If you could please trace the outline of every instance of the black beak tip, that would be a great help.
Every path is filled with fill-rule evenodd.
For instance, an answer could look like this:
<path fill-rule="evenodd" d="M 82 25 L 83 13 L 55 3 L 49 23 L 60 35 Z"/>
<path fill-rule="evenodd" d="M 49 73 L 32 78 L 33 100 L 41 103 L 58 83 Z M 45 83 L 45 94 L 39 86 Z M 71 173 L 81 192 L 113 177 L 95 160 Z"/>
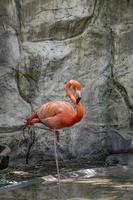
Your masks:
<path fill-rule="evenodd" d="M 78 97 L 76 100 L 76 104 L 78 104 L 80 102 L 81 98 L 82 97 Z"/>

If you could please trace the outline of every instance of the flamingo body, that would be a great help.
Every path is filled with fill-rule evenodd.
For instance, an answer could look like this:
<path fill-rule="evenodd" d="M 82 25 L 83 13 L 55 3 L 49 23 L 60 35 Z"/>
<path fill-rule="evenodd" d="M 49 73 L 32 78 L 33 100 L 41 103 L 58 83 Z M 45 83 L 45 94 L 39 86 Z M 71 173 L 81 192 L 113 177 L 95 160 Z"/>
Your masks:
<path fill-rule="evenodd" d="M 60 129 L 65 127 L 69 127 L 73 125 L 75 122 L 75 118 L 74 118 L 76 113 L 72 106 L 68 103 L 64 101 L 55 101 L 53 102 L 49 102 L 43 105 L 42 106 L 38 111 L 37 113 L 38 117 L 43 124 L 52 129 Z"/>
<path fill-rule="evenodd" d="M 80 102 L 80 98 L 77 102 L 78 97 L 79 99 L 80 87 L 80 83 L 74 80 L 69 80 L 71 81 L 68 81 L 65 87 L 66 92 L 67 96 L 71 99 L 75 106 L 75 108 L 72 107 L 72 105 L 64 101 L 51 101 L 47 103 L 42 105 L 38 110 L 37 112 L 32 115 L 28 118 L 25 126 L 29 128 L 30 129 L 33 124 L 37 123 L 41 123 L 53 130 L 55 133 L 56 131 L 56 130 L 67 127 L 69 127 L 80 121 L 83 117 L 83 115 L 84 113 L 82 104 Z M 72 87 L 75 92 L 75 94 L 72 93 L 71 89 Z M 77 91 L 77 95 L 76 93 Z"/>

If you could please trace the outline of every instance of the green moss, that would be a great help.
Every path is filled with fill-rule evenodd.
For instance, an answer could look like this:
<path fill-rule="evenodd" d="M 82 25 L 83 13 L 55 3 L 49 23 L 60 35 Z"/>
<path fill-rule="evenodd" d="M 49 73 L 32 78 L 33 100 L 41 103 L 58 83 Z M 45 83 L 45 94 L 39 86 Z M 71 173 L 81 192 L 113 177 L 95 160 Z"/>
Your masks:
<path fill-rule="evenodd" d="M 36 81 L 38 77 L 38 71 L 36 70 L 31 70 L 33 71 L 22 73 L 20 74 L 29 81 L 31 80 Z"/>
<path fill-rule="evenodd" d="M 7 13 L 7 9 L 8 1 L 6 0 L 0 0 L 0 13 L 3 14 Z"/>

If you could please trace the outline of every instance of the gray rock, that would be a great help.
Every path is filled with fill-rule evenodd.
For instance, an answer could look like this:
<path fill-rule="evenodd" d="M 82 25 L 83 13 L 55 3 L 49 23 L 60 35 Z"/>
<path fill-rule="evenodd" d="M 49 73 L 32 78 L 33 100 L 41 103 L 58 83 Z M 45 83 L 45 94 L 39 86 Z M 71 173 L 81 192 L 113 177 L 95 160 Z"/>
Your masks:
<path fill-rule="evenodd" d="M 111 155 L 106 158 L 105 165 L 108 166 L 120 165 L 124 165 L 133 166 L 133 155 L 130 153 L 120 153 L 122 154 L 117 154 Z"/>
<path fill-rule="evenodd" d="M 23 124 L 24 119 L 28 114 L 30 110 L 30 108 L 28 104 L 23 100 L 19 92 L 17 80 L 16 82 L 16 73 L 17 63 L 19 59 L 20 55 L 19 44 L 18 39 L 15 32 L 13 28 L 9 27 L 5 30 L 2 29 L 2 26 L 0 32 L 1 36 L 0 38 L 1 42 L 0 51 L 0 61 L 1 59 L 0 66 L 1 70 L 0 77 L 0 92 L 1 96 L 0 101 L 0 126 L 1 128 L 8 127 L 19 126 Z"/>
<path fill-rule="evenodd" d="M 102 157 L 104 160 L 108 152 L 114 151 L 125 152 L 132 149 L 133 121 L 133 94 L 132 90 L 133 82 L 132 76 L 133 70 L 133 30 L 132 26 L 133 22 L 132 1 L 123 0 L 120 2 L 113 1 L 87 0 L 60 1 L 56 0 L 46 1 L 41 0 L 39 3 L 34 0 L 24 1 L 6 1 L 2 0 L 0 4 L 0 9 L 1 13 L 0 18 L 0 69 L 0 91 L 1 95 L 0 102 L 0 131 L 1 145 L 8 145 L 13 147 L 13 152 L 11 155 L 11 161 L 13 165 L 17 164 L 24 159 L 29 137 L 25 134 L 26 140 L 23 138 L 22 129 L 25 119 L 29 115 L 44 103 L 50 100 L 68 100 L 64 91 L 64 85 L 67 80 L 72 79 L 76 79 L 82 83 L 82 102 L 85 108 L 85 115 L 83 120 L 78 124 L 71 128 L 67 129 L 61 131 L 61 140 L 58 149 L 60 159 L 65 159 L 71 156 L 80 158 L 85 157 L 97 159 Z M 53 159 L 53 135 L 44 127 L 40 126 L 36 126 L 35 130 L 36 134 L 36 138 L 30 154 L 31 162 L 36 162 L 40 159 Z M 20 146 L 13 137 L 19 137 Z"/>

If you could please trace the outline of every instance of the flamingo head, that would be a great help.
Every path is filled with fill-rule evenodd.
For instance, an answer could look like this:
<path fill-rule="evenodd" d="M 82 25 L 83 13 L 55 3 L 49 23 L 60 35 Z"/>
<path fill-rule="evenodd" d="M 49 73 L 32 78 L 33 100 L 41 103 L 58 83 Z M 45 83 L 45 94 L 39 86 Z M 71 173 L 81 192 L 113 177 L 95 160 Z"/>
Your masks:
<path fill-rule="evenodd" d="M 69 80 L 66 84 L 65 88 L 68 96 L 71 96 L 71 92 L 69 95 L 68 88 L 72 90 L 74 97 L 76 101 L 76 105 L 77 104 L 80 102 L 81 98 L 81 86 L 79 82 L 75 80 Z"/>

